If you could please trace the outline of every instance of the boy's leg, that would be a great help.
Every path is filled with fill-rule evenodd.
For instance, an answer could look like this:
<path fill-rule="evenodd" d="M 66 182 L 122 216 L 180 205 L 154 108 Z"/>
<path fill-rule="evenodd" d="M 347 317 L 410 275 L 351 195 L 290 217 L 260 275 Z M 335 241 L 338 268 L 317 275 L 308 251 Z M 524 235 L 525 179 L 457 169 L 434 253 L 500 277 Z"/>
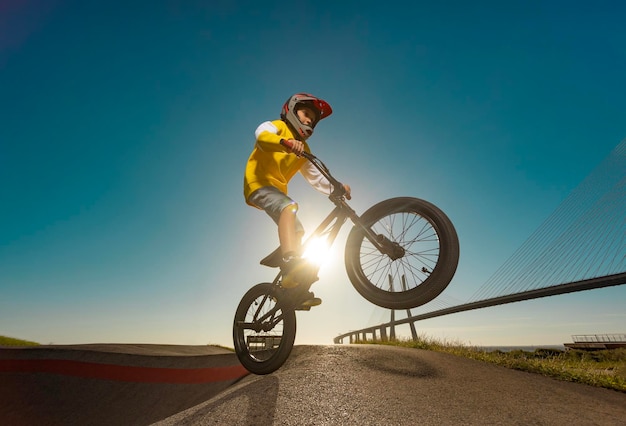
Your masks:
<path fill-rule="evenodd" d="M 299 255 L 301 243 L 304 234 L 304 230 L 301 223 L 297 218 L 297 214 L 298 206 L 296 202 L 274 187 L 263 187 L 254 192 L 248 199 L 250 203 L 265 211 L 278 226 L 279 239 L 282 257 L 295 256 Z"/>
<path fill-rule="evenodd" d="M 313 293 L 308 291 L 311 283 L 317 280 L 316 272 L 307 271 L 306 262 L 299 258 L 301 246 L 301 241 L 304 235 L 304 230 L 297 216 L 298 205 L 286 195 L 273 187 L 264 187 L 254 192 L 250 197 L 249 201 L 266 212 L 278 225 L 278 229 L 281 253 L 284 260 L 281 267 L 284 274 L 282 285 L 286 288 L 293 288 L 298 286 L 302 280 L 307 283 L 297 290 L 298 298 L 309 302 L 308 306 L 314 306 L 321 303 L 321 299 L 314 297 Z"/>
<path fill-rule="evenodd" d="M 298 207 L 297 204 L 292 204 L 283 209 L 278 220 L 278 228 L 279 238 L 283 259 L 287 259 L 291 257 L 295 257 L 299 255 L 303 233 L 297 232 L 296 224 L 297 222 L 296 216 Z"/>

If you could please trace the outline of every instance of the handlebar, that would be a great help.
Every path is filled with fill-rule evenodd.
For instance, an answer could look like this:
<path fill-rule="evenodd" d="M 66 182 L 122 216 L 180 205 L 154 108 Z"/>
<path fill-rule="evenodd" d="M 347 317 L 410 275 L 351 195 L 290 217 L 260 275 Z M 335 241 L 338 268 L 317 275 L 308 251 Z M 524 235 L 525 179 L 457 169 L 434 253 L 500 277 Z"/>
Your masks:
<path fill-rule="evenodd" d="M 339 198 L 343 197 L 347 193 L 342 183 L 340 182 L 332 176 L 329 170 L 324 163 L 311 153 L 305 151 L 300 155 L 305 158 L 309 161 L 319 170 L 322 175 L 328 179 L 332 186 L 333 190 L 329 197 L 332 199 L 335 198 Z M 287 140 L 281 138 L 280 144 L 290 149 L 292 148 L 292 144 Z"/>

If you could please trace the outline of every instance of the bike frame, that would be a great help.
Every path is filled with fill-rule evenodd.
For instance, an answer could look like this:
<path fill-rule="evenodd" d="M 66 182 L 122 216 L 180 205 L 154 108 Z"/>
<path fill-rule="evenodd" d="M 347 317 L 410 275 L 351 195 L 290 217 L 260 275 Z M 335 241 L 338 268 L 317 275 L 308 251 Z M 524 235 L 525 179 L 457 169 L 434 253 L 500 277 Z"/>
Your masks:
<path fill-rule="evenodd" d="M 309 160 L 332 185 L 333 189 L 328 198 L 336 206 L 327 216 L 315 230 L 306 240 L 303 245 L 305 247 L 313 239 L 325 235 L 329 247 L 332 246 L 340 230 L 348 218 L 357 226 L 361 229 L 365 236 L 381 253 L 386 254 L 394 260 L 404 255 L 404 249 L 384 236 L 375 234 L 370 228 L 364 224 L 360 217 L 347 203 L 345 197 L 346 191 L 342 183 L 333 177 L 324 163 L 311 153 L 303 152 L 302 156 Z M 277 284 L 282 274 L 280 272 L 275 279 L 273 284 Z"/>

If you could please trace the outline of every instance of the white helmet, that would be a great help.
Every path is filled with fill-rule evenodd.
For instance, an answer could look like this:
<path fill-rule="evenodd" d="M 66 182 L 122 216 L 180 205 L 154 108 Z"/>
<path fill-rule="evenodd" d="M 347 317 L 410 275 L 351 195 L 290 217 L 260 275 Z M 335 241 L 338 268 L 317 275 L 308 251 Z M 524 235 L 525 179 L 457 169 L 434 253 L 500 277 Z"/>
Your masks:
<path fill-rule="evenodd" d="M 312 95 L 305 93 L 299 93 L 290 97 L 283 106 L 280 117 L 284 121 L 290 126 L 297 139 L 305 140 L 313 134 L 313 130 L 315 126 L 320 120 L 325 118 L 332 114 L 332 108 L 327 102 Z M 310 126 L 302 123 L 299 119 L 296 112 L 299 108 L 305 106 L 309 108 L 315 113 L 316 117 Z"/>

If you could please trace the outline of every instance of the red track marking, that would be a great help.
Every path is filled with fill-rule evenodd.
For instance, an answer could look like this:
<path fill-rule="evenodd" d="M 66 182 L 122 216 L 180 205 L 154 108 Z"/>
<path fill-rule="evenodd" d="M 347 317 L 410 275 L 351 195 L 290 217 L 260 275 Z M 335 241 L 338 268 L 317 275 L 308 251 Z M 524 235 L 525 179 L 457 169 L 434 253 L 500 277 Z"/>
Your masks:
<path fill-rule="evenodd" d="M 47 373 L 89 378 L 129 382 L 191 384 L 210 383 L 238 379 L 250 373 L 241 365 L 228 366 L 224 367 L 186 369 L 176 368 L 162 368 L 125 366 L 65 360 L 21 360 L 0 360 L 0 372 L 25 373 Z"/>

